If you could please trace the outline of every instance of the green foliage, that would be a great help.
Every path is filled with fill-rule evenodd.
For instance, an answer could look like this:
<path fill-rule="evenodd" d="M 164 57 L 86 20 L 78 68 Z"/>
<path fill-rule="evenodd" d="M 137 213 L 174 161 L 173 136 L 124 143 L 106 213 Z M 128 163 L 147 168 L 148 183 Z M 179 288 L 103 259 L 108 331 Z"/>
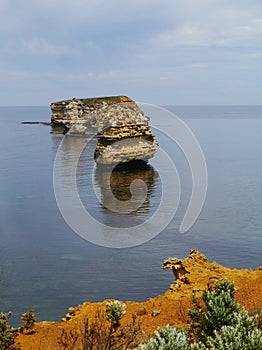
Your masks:
<path fill-rule="evenodd" d="M 214 332 L 214 337 L 209 337 L 207 341 L 207 345 L 213 349 L 218 350 L 222 350 L 226 349 L 231 350 L 262 350 L 262 331 L 256 328 L 256 321 L 255 317 L 250 317 L 246 311 L 242 310 L 239 314 L 235 313 L 232 318 L 233 318 L 233 326 L 223 326 L 219 333 L 216 329 Z"/>
<path fill-rule="evenodd" d="M 141 344 L 138 350 L 262 350 L 262 331 L 259 327 L 260 323 L 260 315 L 250 316 L 245 309 L 239 310 L 239 306 L 234 298 L 235 294 L 235 288 L 234 283 L 229 283 L 226 279 L 217 283 L 213 289 L 204 291 L 200 300 L 193 296 L 194 309 L 188 311 L 192 321 L 188 334 L 181 330 L 167 326 L 166 329 L 159 328 L 155 333 L 155 337 L 150 339 L 147 344 Z"/>
<path fill-rule="evenodd" d="M 191 331 L 194 339 L 199 340 L 205 343 L 207 336 L 212 336 L 215 330 L 219 331 L 223 326 L 228 325 L 232 325 L 233 320 L 232 315 L 239 310 L 239 306 L 236 301 L 234 297 L 235 293 L 235 288 L 234 283 L 230 283 L 226 280 L 221 281 L 216 284 L 215 290 L 204 290 L 202 295 L 202 299 L 204 306 L 193 296 L 194 309 L 188 311 L 188 315 L 189 315 L 193 322 L 191 326 Z"/>
<path fill-rule="evenodd" d="M 137 317 L 133 316 L 133 322 L 124 326 L 119 323 L 126 311 L 126 305 L 118 300 L 106 303 L 106 310 L 97 310 L 95 317 L 91 320 L 86 317 L 79 332 L 78 330 L 67 332 L 64 329 L 58 339 L 58 344 L 61 349 L 66 350 L 80 349 L 83 350 L 121 350 L 128 349 L 137 344 L 136 338 L 141 333 L 139 324 L 135 322 Z M 80 348 L 76 347 L 81 344 Z"/>
<path fill-rule="evenodd" d="M 126 305 L 123 303 L 117 300 L 114 301 L 106 303 L 106 319 L 111 321 L 116 324 L 118 324 L 121 318 L 125 315 L 126 311 Z"/>
<path fill-rule="evenodd" d="M 3 350 L 8 349 L 14 344 L 15 338 L 18 334 L 18 333 L 17 329 L 13 329 L 9 324 L 9 319 L 12 314 L 10 311 L 8 314 L 6 314 L 1 312 L 0 315 L 0 350 Z"/>
<path fill-rule="evenodd" d="M 36 320 L 36 317 L 33 309 L 29 309 L 28 312 L 24 313 L 21 318 L 22 324 L 23 325 L 20 328 L 22 332 L 24 329 L 28 330 L 32 330 L 34 328 Z"/>
<path fill-rule="evenodd" d="M 262 330 L 262 308 L 258 314 L 257 312 L 256 319 L 257 328 Z"/>
<path fill-rule="evenodd" d="M 164 329 L 162 328 L 158 328 L 158 329 L 155 333 L 155 338 L 150 338 L 150 340 L 145 344 L 140 344 L 138 349 L 141 350 L 183 350 L 187 349 L 187 336 L 185 332 L 176 328 L 168 326 Z"/>

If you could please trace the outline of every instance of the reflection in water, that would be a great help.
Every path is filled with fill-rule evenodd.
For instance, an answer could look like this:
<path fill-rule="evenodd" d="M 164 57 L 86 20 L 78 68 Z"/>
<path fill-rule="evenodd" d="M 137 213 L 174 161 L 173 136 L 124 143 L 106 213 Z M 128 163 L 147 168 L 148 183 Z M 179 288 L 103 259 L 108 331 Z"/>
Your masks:
<path fill-rule="evenodd" d="M 60 156 L 56 161 L 57 169 L 61 176 L 59 183 L 60 190 L 64 192 L 64 197 L 68 207 L 67 209 L 69 213 L 75 212 L 77 216 L 81 209 L 79 204 L 74 201 L 76 188 L 82 203 L 88 213 L 98 222 L 106 226 L 103 234 L 107 235 L 107 226 L 116 228 L 123 227 L 133 227 L 143 222 L 153 215 L 159 204 L 159 199 L 161 196 L 161 190 L 158 185 L 159 183 L 159 176 L 157 171 L 150 165 L 143 161 L 138 161 L 127 164 L 118 165 L 114 169 L 104 166 L 99 166 L 95 164 L 93 157 L 95 147 L 97 142 L 96 138 L 92 138 L 71 136 L 52 135 L 53 143 L 53 152 L 56 153 L 60 142 L 63 142 Z M 90 226 L 87 230 L 91 230 Z"/>
<path fill-rule="evenodd" d="M 101 201 L 104 207 L 114 212 L 125 213 L 133 212 L 137 215 L 145 214 L 149 211 L 150 203 L 150 198 L 154 189 L 154 185 L 158 179 L 158 173 L 152 166 L 141 160 L 118 165 L 112 170 L 103 166 L 97 166 L 95 172 L 95 179 L 101 191 Z M 131 194 L 132 183 L 135 184 L 135 189 Z M 143 180 L 138 182 L 134 180 Z M 129 209 L 133 207 L 133 211 Z"/>

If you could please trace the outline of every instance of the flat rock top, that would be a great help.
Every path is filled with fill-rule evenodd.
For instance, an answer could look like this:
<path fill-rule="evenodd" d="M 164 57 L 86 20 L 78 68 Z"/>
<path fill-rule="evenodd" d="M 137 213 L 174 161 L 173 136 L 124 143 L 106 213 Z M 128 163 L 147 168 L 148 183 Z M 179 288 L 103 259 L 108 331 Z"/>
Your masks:
<path fill-rule="evenodd" d="M 83 104 L 92 106 L 99 107 L 103 105 L 103 103 L 105 103 L 109 105 L 114 104 L 126 102 L 134 102 L 133 100 L 126 96 L 104 96 L 106 97 L 102 97 L 82 98 L 76 98 L 54 102 L 51 104 L 67 104 L 74 101 L 77 103 L 78 102 Z"/>

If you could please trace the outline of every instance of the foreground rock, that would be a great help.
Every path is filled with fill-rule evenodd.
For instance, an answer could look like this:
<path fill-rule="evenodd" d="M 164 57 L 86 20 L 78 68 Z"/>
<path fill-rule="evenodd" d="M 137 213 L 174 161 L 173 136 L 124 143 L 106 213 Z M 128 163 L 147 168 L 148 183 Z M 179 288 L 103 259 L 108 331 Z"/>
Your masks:
<path fill-rule="evenodd" d="M 134 101 L 125 96 L 115 96 L 111 97 L 107 97 L 80 99 L 67 100 L 51 103 L 52 116 L 51 121 L 54 128 L 54 132 L 60 132 L 70 134 L 88 134 L 94 127 L 101 131 L 97 134 L 98 140 L 98 144 L 95 151 L 94 158 L 98 164 L 109 165 L 123 163 L 138 160 L 142 160 L 146 161 L 154 156 L 158 149 L 158 144 L 149 126 L 149 118 L 145 116 L 142 110 L 138 107 Z"/>
<path fill-rule="evenodd" d="M 153 333 L 158 326 L 164 327 L 166 324 L 187 327 L 187 312 L 188 308 L 192 307 L 192 292 L 200 296 L 202 292 L 208 285 L 212 289 L 212 284 L 221 279 L 226 278 L 230 281 L 235 281 L 237 291 L 236 296 L 238 302 L 251 312 L 262 308 L 262 269 L 261 267 L 256 270 L 245 270 L 229 269 L 215 262 L 208 262 L 206 256 L 195 250 L 192 250 L 188 258 L 182 259 L 174 258 L 170 258 L 165 261 L 163 265 L 163 269 L 171 269 L 175 277 L 175 282 L 165 294 L 149 299 L 145 302 L 126 302 L 127 307 L 126 314 L 123 318 L 123 324 L 130 323 L 135 315 L 143 330 L 147 333 Z M 57 345 L 57 338 L 60 336 L 63 329 L 69 332 L 75 330 L 80 330 L 87 316 L 90 320 L 94 319 L 96 311 L 100 309 L 104 310 L 106 301 L 99 303 L 85 303 L 74 308 L 70 308 L 68 313 L 62 322 L 42 322 L 37 324 L 36 329 L 36 333 L 31 335 L 19 335 L 16 343 L 20 342 L 22 350 L 27 349 L 48 349 L 51 344 L 51 349 L 62 349 Z"/>

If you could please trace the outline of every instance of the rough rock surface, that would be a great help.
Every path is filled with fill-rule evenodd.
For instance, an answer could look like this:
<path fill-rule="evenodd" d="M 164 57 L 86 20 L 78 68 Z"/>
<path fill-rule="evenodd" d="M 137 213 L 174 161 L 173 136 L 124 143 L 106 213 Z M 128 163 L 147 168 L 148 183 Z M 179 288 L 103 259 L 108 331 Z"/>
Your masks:
<path fill-rule="evenodd" d="M 125 96 L 115 96 L 111 97 L 107 97 L 67 100 L 51 103 L 52 116 L 51 120 L 55 133 L 58 126 L 66 128 L 63 132 L 69 134 L 88 134 L 91 128 L 97 128 L 101 131 L 97 134 L 98 144 L 95 151 L 94 158 L 97 163 L 107 165 L 123 163 L 138 160 L 144 160 L 146 161 L 154 156 L 158 149 L 158 144 L 148 124 L 149 118 L 145 116 L 142 110 L 138 107 L 134 101 Z"/>
<path fill-rule="evenodd" d="M 94 156 L 96 162 L 105 165 L 129 162 L 135 160 L 146 160 L 154 156 L 158 148 L 158 144 L 153 135 L 148 124 L 148 118 L 144 115 L 142 110 L 133 102 L 125 102 L 112 105 L 108 107 L 103 119 L 104 127 L 102 131 L 98 133 L 98 144 Z"/>
<path fill-rule="evenodd" d="M 113 104 L 120 103 L 132 102 L 132 100 L 125 96 L 114 96 L 110 97 L 104 97 L 92 98 L 64 100 L 56 102 L 51 103 L 50 107 L 52 112 L 51 122 L 54 127 L 63 125 L 70 130 L 72 126 L 78 125 L 79 129 L 79 132 L 84 132 L 90 127 L 98 127 L 103 125 L 103 117 L 107 107 Z"/>
<path fill-rule="evenodd" d="M 170 286 L 170 290 L 163 294 L 149 299 L 144 302 L 126 302 L 127 307 L 125 315 L 121 321 L 125 324 L 131 323 L 135 314 L 142 330 L 151 334 L 155 331 L 158 326 L 163 327 L 168 324 L 176 326 L 188 327 L 187 309 L 192 307 L 192 293 L 200 296 L 203 290 L 217 281 L 226 278 L 230 281 L 234 281 L 236 286 L 236 298 L 240 305 L 250 311 L 258 310 L 262 308 L 262 268 L 260 267 L 256 270 L 240 270 L 227 268 L 215 262 L 208 262 L 206 256 L 195 250 L 192 250 L 187 258 L 183 259 L 171 258 L 166 260 L 163 265 L 164 269 L 170 268 L 174 273 L 175 279 L 175 283 Z M 20 334 L 17 340 L 21 345 L 21 350 L 34 349 L 47 350 L 51 344 L 51 349 L 62 349 L 57 345 L 57 340 L 63 329 L 69 332 L 71 331 L 80 330 L 87 316 L 91 321 L 97 310 L 105 310 L 106 305 L 106 301 L 98 303 L 85 303 L 74 308 L 70 308 L 68 313 L 62 322 L 41 322 L 36 325 L 35 333 L 31 335 Z M 152 317 L 154 309 L 160 311 L 156 317 Z"/>

